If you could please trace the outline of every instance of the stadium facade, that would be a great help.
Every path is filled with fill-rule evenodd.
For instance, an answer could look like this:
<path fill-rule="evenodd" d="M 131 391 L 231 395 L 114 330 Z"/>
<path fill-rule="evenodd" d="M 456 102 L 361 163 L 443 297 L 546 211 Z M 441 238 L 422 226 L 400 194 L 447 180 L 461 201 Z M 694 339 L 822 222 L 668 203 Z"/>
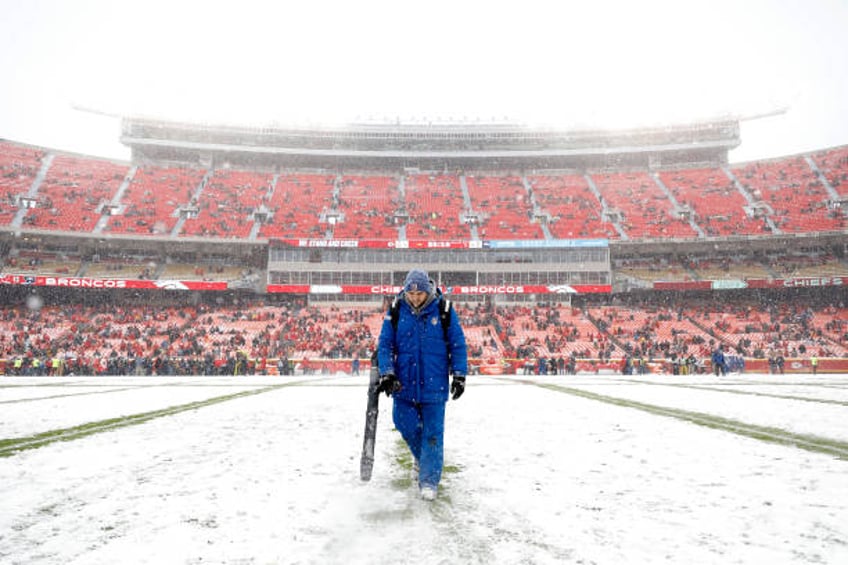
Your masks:
<path fill-rule="evenodd" d="M 504 123 L 351 124 L 343 127 L 253 127 L 189 124 L 130 117 L 123 119 L 121 141 L 132 149 L 132 162 L 122 163 L 0 140 L 3 200 L 0 209 L 0 245 L 5 262 L 0 278 L 7 298 L 39 289 L 64 293 L 83 304 L 109 293 L 108 301 L 169 304 L 173 291 L 195 301 L 237 302 L 254 296 L 266 301 L 378 305 L 397 292 L 408 269 L 424 267 L 457 302 L 488 307 L 545 304 L 555 307 L 577 302 L 578 310 L 632 300 L 686 302 L 685 296 L 771 296 L 779 302 L 789 290 L 803 302 L 823 296 L 829 304 L 844 304 L 848 177 L 848 147 L 826 148 L 813 153 L 742 164 L 728 163 L 728 152 L 740 143 L 739 119 L 723 118 L 699 123 L 620 131 L 561 131 Z M 842 351 L 841 322 L 829 330 Z M 692 329 L 708 337 L 716 333 L 692 320 Z M 591 323 L 603 335 L 604 323 L 596 314 Z"/>
<path fill-rule="evenodd" d="M 623 227 L 639 212 L 614 203 L 592 182 L 593 174 L 637 171 L 664 189 L 658 171 L 728 170 L 728 151 L 741 143 L 738 118 L 722 118 L 698 123 L 618 131 L 563 131 L 505 123 L 350 124 L 346 126 L 252 127 L 180 123 L 136 117 L 123 118 L 121 141 L 132 149 L 132 171 L 140 167 L 194 168 L 209 171 L 247 170 L 278 176 L 293 173 L 329 174 L 333 190 L 319 214 L 311 218 L 311 234 L 254 231 L 244 237 L 209 237 L 180 233 L 181 224 L 198 216 L 196 197 L 173 207 L 174 229 L 137 235 L 109 232 L 107 223 L 124 213 L 122 206 L 102 203 L 97 210 L 106 229 L 69 231 L 39 229 L 14 220 L 2 230 L 6 248 L 23 247 L 61 252 L 72 247 L 84 256 L 119 254 L 159 255 L 163 261 L 193 263 L 205 261 L 249 266 L 249 277 L 206 285 L 202 288 L 304 294 L 312 300 L 372 300 L 397 291 L 404 272 L 419 265 L 428 269 L 440 284 L 466 300 L 568 301 L 573 294 L 645 290 L 765 287 L 776 283 L 749 277 L 727 281 L 691 280 L 671 282 L 660 269 L 652 282 L 618 273 L 614 265 L 686 263 L 692 258 L 755 261 L 790 250 L 845 256 L 845 230 L 784 231 L 778 228 L 777 213 L 764 198 L 743 207 L 748 221 L 760 221 L 769 229 L 764 233 L 708 232 L 692 204 L 674 200 L 663 220 L 691 226 L 687 235 L 670 232 L 633 234 Z M 604 229 L 565 238 L 553 230 L 561 215 L 533 196 L 534 180 L 542 175 L 587 179 Z M 391 235 L 338 236 L 338 228 L 363 219 L 344 210 L 338 193 L 347 176 L 372 175 L 398 179 L 390 205 L 379 212 Z M 454 209 L 443 210 L 461 228 L 459 237 L 430 231 L 421 236 L 412 232 L 416 221 L 408 211 L 416 197 L 405 191 L 405 178 L 442 174 L 456 180 L 453 189 L 463 194 Z M 468 196 L 474 176 L 511 177 L 522 181 L 514 188 L 524 209 L 516 237 L 486 234 L 486 226 L 505 219 Z M 244 218 L 257 226 L 280 224 L 283 211 L 262 203 L 248 209 Z M 841 193 L 829 186 L 831 196 L 820 204 L 834 209 L 844 225 Z M 827 284 L 830 271 L 808 281 L 779 281 L 787 286 Z M 26 213 L 27 200 L 17 195 L 20 217 Z M 61 284 L 91 285 L 65 277 Z"/>

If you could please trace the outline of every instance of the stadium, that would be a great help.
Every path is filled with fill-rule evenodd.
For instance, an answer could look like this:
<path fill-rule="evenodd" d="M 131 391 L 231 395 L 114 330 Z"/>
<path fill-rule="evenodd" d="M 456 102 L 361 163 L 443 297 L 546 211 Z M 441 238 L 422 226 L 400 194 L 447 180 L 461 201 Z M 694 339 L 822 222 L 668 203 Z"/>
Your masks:
<path fill-rule="evenodd" d="M 726 119 L 665 129 L 609 132 L 532 130 L 513 124 L 419 126 L 356 124 L 342 130 L 260 130 L 124 118 L 121 140 L 133 149 L 130 163 L 8 141 L 0 142 L 3 205 L 2 346 L 4 435 L 0 455 L 8 512 L 1 518 L 0 556 L 15 563 L 585 563 L 662 562 L 819 563 L 844 561 L 845 483 L 845 325 L 845 198 L 848 146 L 742 164 L 727 163 L 727 150 L 740 142 L 738 121 Z M 408 449 L 393 426 L 388 402 L 381 403 L 372 480 L 360 481 L 358 456 L 367 366 L 390 299 L 400 290 L 406 271 L 424 266 L 454 303 L 466 333 L 472 370 L 468 394 L 449 406 L 444 474 L 436 501 L 420 500 Z M 721 344 L 733 364 L 728 375 L 713 375 L 710 352 Z M 402 557 L 394 540 L 420 539 L 416 550 Z"/>
<path fill-rule="evenodd" d="M 848 562 L 848 378 L 846 218 L 848 175 L 846 5 L 838 1 L 505 3 L 277 2 L 273 1 L 7 2 L 0 23 L 0 62 L 7 80 L 0 99 L 0 562 L 19 565 L 88 564 L 653 564 L 812 564 Z M 421 458 L 409 444 L 408 380 L 392 399 L 377 393 L 369 360 L 394 299 L 412 269 L 425 269 L 453 305 L 467 340 L 470 375 L 454 374 L 450 401 L 428 404 L 427 446 L 441 442 L 433 425 L 444 414 L 444 449 Z M 457 325 L 430 316 L 423 341 L 457 335 Z M 714 372 L 721 351 L 729 372 Z"/>
<path fill-rule="evenodd" d="M 741 144 L 738 116 L 664 127 L 621 130 L 560 130 L 509 123 L 355 123 L 342 127 L 246 127 L 176 122 L 124 116 L 120 141 L 132 150 L 130 163 L 8 141 L 0 142 L 0 173 L 5 338 L 0 363 L 5 373 L 269 374 L 349 371 L 355 357 L 366 366 L 387 305 L 410 268 L 424 267 L 455 303 L 463 319 L 475 368 L 485 372 L 564 373 L 568 359 L 575 372 L 621 371 L 626 363 L 635 372 L 709 371 L 710 352 L 721 345 L 751 372 L 772 372 L 785 372 L 809 372 L 812 357 L 829 373 L 848 369 L 845 298 L 848 145 L 747 163 L 728 163 L 728 151 Z"/>

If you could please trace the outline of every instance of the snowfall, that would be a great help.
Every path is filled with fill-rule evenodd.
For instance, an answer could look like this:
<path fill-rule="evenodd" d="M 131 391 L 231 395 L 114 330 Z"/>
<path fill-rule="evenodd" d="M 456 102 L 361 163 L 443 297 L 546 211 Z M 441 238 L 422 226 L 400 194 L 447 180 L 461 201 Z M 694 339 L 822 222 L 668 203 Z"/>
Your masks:
<path fill-rule="evenodd" d="M 368 376 L 329 375 L 284 377 L 0 377 L 0 562 L 7 564 L 444 564 L 645 563 L 719 564 L 848 563 L 848 375 L 825 375 L 471 376 L 464 397 L 448 403 L 445 444 L 445 471 L 436 501 L 420 499 L 404 445 L 391 421 L 391 398 L 381 397 L 374 469 L 371 481 L 361 481 L 360 468 Z"/>

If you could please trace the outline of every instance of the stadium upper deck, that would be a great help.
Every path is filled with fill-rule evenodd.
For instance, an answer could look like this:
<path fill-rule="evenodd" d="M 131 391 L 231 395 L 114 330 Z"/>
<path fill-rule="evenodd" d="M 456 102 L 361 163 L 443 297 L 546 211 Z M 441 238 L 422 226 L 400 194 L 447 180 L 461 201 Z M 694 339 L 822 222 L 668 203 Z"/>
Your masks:
<path fill-rule="evenodd" d="M 414 167 L 429 171 L 477 168 L 482 169 L 597 169 L 610 167 L 685 164 L 696 162 L 726 163 L 728 150 L 739 145 L 739 123 L 735 118 L 683 125 L 615 131 L 561 131 L 508 123 L 478 124 L 439 123 L 417 124 L 354 124 L 342 127 L 287 127 L 259 128 L 178 123 L 128 117 L 123 122 L 122 142 L 131 147 L 135 163 L 173 161 L 209 166 L 279 170 L 286 167 L 313 167 L 323 169 L 354 169 Z"/>

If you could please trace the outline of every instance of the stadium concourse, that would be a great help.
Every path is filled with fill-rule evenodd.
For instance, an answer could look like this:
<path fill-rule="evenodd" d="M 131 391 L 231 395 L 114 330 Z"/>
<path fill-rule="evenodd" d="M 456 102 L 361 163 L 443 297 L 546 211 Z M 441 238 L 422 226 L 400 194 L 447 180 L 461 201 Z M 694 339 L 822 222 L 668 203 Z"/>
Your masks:
<path fill-rule="evenodd" d="M 728 164 L 728 150 L 739 145 L 739 119 L 723 117 L 706 122 L 636 130 L 563 132 L 511 124 L 356 124 L 340 128 L 259 128 L 177 123 L 130 117 L 123 119 L 121 141 L 132 148 L 132 162 L 120 162 L 0 139 L 0 369 L 6 374 L 197 374 L 218 375 L 331 373 L 366 368 L 388 298 L 396 292 L 406 270 L 425 267 L 453 301 L 464 322 L 475 369 L 483 373 L 699 373 L 711 371 L 711 356 L 718 348 L 747 372 L 848 371 L 846 207 L 848 200 L 848 145 L 750 163 Z"/>

